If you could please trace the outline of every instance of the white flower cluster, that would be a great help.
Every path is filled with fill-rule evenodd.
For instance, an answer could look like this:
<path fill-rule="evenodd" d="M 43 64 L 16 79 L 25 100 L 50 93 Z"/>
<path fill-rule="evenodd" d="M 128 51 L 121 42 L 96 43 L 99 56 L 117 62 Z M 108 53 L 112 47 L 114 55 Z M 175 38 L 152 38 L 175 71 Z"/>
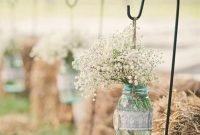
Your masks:
<path fill-rule="evenodd" d="M 74 49 L 82 47 L 86 44 L 86 39 L 81 37 L 83 36 L 79 33 L 75 31 L 74 32 L 69 34 L 61 33 L 58 34 L 56 33 L 45 35 L 40 39 L 36 46 L 34 46 L 30 54 L 30 56 L 34 58 L 36 60 L 42 60 L 50 64 L 56 63 L 55 62 L 67 57 L 70 50 L 73 54 Z"/>
<path fill-rule="evenodd" d="M 30 54 L 31 57 L 34 57 L 35 60 L 42 60 L 50 64 L 52 64 L 57 61 L 67 56 L 67 53 L 68 51 L 66 47 L 66 43 L 64 41 L 64 37 L 60 36 L 62 35 L 54 34 L 50 34 L 42 37 L 39 41 L 33 48 Z"/>
<path fill-rule="evenodd" d="M 90 96 L 94 94 L 97 88 L 102 87 L 106 87 L 112 84 L 121 83 L 128 83 L 134 86 L 141 85 L 146 85 L 150 82 L 156 78 L 154 70 L 159 63 L 161 63 L 161 58 L 157 52 L 157 51 L 139 46 L 135 49 L 133 48 L 132 35 L 132 31 L 131 27 L 129 27 L 120 33 L 118 33 L 111 38 L 107 39 L 103 39 L 96 43 L 94 47 L 90 48 L 87 53 L 75 60 L 73 63 L 74 68 L 80 70 L 80 75 L 76 77 L 76 81 L 75 83 L 76 89 L 80 90 L 83 96 Z"/>
<path fill-rule="evenodd" d="M 0 38 L 0 58 L 2 58 L 6 51 L 9 45 L 10 37 L 9 36 L 1 35 Z"/>
<path fill-rule="evenodd" d="M 16 40 L 17 38 L 12 37 L 11 35 L 7 33 L 4 33 L 0 35 L 0 58 L 1 58 L 6 55 L 11 55 L 15 53 L 19 53 L 20 45 L 21 44 L 18 44 Z"/>
<path fill-rule="evenodd" d="M 67 42 L 66 40 L 69 49 L 71 49 L 71 50 L 75 48 L 80 48 L 80 47 L 82 48 L 87 46 L 88 45 L 88 41 L 87 37 L 88 38 L 85 33 L 81 33 L 81 32 L 77 30 L 73 30 L 72 32 L 71 30 L 71 33 L 67 35 Z"/>

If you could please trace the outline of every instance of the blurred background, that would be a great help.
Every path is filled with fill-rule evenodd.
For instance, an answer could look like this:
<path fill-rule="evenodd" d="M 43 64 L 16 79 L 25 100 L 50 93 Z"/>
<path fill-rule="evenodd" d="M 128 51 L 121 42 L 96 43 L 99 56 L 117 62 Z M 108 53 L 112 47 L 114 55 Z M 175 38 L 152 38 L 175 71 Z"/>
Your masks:
<path fill-rule="evenodd" d="M 111 92 L 111 94 L 100 93 L 98 105 L 94 107 L 90 99 L 83 99 L 77 96 L 76 92 L 73 91 L 73 81 L 74 77 L 77 73 L 71 69 L 66 61 L 72 60 L 69 54 L 75 55 L 73 51 L 69 51 L 67 60 L 61 61 L 51 64 L 45 61 L 34 61 L 30 54 L 33 48 L 42 41 L 43 37 L 54 38 L 46 36 L 62 33 L 66 33 L 66 43 L 68 40 L 72 44 L 77 44 L 87 49 L 93 41 L 101 37 L 107 37 L 118 31 L 122 31 L 127 26 L 132 23 L 126 13 L 126 8 L 127 4 L 131 5 L 132 14 L 136 15 L 139 9 L 140 1 L 128 0 L 68 0 L 69 3 L 75 3 L 74 7 L 70 7 L 65 0 L 0 0 L 0 72 L 1 76 L 0 81 L 0 135 L 103 135 L 109 135 L 114 134 L 111 117 L 118 98 L 120 94 L 115 94 L 118 92 Z M 155 88 L 160 90 L 153 93 L 155 98 L 166 95 L 167 92 L 160 91 L 168 88 L 173 42 L 176 5 L 176 0 L 170 0 L 165 1 L 157 0 L 146 0 L 142 17 L 137 21 L 138 31 L 138 38 L 142 45 L 146 47 L 154 48 L 162 50 L 164 54 L 164 62 L 159 68 L 160 75 L 162 79 L 159 85 L 164 87 Z M 187 87 L 192 87 L 194 91 L 198 93 L 200 86 L 200 45 L 200 0 L 182 0 L 180 8 L 180 17 L 177 54 L 176 67 L 176 78 L 186 80 L 186 82 L 181 81 L 181 88 L 190 89 Z M 59 41 L 51 41 L 54 43 L 46 43 L 46 45 L 55 43 L 55 47 Z M 71 28 L 76 32 L 75 36 L 71 32 Z M 122 88 L 116 86 L 117 91 Z M 109 99 L 110 104 L 105 105 Z M 176 84 L 180 84 L 179 80 Z M 54 40 L 59 40 L 55 37 Z M 95 128 L 95 121 L 97 126 Z"/>

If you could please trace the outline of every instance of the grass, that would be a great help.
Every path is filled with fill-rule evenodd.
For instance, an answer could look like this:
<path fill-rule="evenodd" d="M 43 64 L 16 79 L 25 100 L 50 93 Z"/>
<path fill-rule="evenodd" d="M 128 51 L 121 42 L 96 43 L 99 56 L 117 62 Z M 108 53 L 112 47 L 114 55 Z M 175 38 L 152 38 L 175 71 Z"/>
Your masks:
<path fill-rule="evenodd" d="M 63 124 L 63 125 L 57 128 L 52 128 L 51 126 L 45 125 L 41 127 L 34 133 L 32 134 L 35 135 L 75 135 L 76 133 L 76 129 L 71 125 L 67 124 Z"/>
<path fill-rule="evenodd" d="M 12 128 L 8 130 L 8 129 L 5 131 L 0 131 L 0 135 L 76 135 L 76 130 L 72 125 L 66 124 L 64 124 L 56 128 L 49 125 L 44 125 L 40 127 L 35 130 L 28 129 L 27 127 L 23 127 L 12 129 Z"/>
<path fill-rule="evenodd" d="M 29 109 L 29 102 L 27 97 L 20 96 L 14 95 L 6 95 L 1 97 L 0 98 L 0 116 L 2 116 L 15 113 L 27 113 Z"/>
<path fill-rule="evenodd" d="M 1 96 L 0 99 L 0 119 L 7 117 L 11 117 L 11 119 L 7 120 L 6 124 L 10 123 L 11 124 L 8 130 L 7 128 L 6 131 L 0 131 L 0 135 L 76 135 L 76 130 L 74 126 L 70 124 L 62 124 L 61 126 L 57 127 L 56 128 L 51 125 L 47 124 L 45 124 L 36 129 L 31 129 L 27 128 L 30 126 L 26 125 L 23 125 L 27 127 L 23 127 L 21 124 L 17 124 L 16 126 L 13 127 L 13 123 L 15 125 L 16 121 L 13 121 L 12 117 L 18 117 L 18 114 L 23 117 L 24 116 L 25 118 L 29 118 L 28 115 L 30 103 L 27 97 L 22 96 L 18 95 L 8 94 L 4 96 Z M 2 124 L 4 123 L 0 123 L 0 125 Z"/>

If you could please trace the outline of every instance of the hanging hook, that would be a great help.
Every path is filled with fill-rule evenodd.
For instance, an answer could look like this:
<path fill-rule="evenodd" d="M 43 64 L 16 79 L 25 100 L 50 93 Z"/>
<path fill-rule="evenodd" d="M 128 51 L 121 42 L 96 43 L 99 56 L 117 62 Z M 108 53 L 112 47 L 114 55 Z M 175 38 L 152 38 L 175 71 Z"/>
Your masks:
<path fill-rule="evenodd" d="M 34 36 L 35 36 L 37 32 L 38 20 L 38 12 L 37 12 L 39 0 L 33 0 L 32 14 L 32 32 Z"/>
<path fill-rule="evenodd" d="M 133 17 L 130 12 L 130 5 L 127 5 L 127 16 L 132 20 L 137 20 L 141 17 L 144 5 L 145 0 L 142 0 L 141 3 L 141 4 L 138 16 L 137 17 Z"/>
<path fill-rule="evenodd" d="M 17 0 L 9 0 L 8 3 L 12 5 L 14 5 L 19 1 Z"/>
<path fill-rule="evenodd" d="M 75 7 L 78 1 L 79 0 L 74 0 L 74 2 L 72 3 L 69 2 L 69 0 L 65 0 L 66 4 L 71 8 Z"/>

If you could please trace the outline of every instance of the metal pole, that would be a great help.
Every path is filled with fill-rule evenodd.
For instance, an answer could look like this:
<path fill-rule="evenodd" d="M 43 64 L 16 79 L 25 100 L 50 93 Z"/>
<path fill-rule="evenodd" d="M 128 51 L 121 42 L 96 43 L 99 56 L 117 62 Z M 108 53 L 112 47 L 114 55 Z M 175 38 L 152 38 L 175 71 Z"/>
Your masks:
<path fill-rule="evenodd" d="M 166 120 L 165 135 L 168 135 L 169 133 L 169 129 L 170 119 L 171 111 L 172 97 L 173 91 L 174 75 L 175 65 L 176 59 L 176 55 L 177 41 L 178 31 L 179 17 L 180 1 L 181 0 L 177 0 L 176 15 L 175 26 L 174 37 L 173 50 L 172 63 L 171 70 L 170 85 L 169 91 L 168 104 L 167 116 Z"/>

